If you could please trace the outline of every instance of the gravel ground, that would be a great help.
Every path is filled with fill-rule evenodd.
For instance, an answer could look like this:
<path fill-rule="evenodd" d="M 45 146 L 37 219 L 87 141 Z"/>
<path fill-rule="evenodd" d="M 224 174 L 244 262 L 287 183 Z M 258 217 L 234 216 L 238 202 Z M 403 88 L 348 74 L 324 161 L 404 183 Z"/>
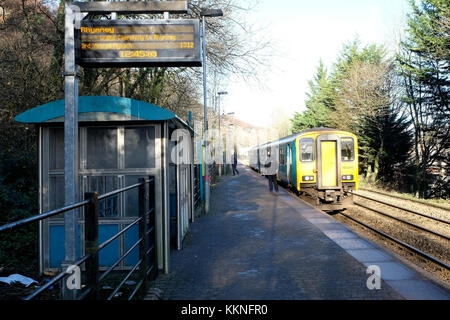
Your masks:
<path fill-rule="evenodd" d="M 439 208 L 431 206 L 411 200 L 405 199 L 400 199 L 364 190 L 359 190 L 355 193 L 359 194 L 390 203 L 410 209 L 438 218 L 450 221 L 450 204 L 441 203 L 439 204 L 442 208 Z M 448 206 L 448 209 L 443 209 Z M 420 200 L 423 201 L 428 201 L 426 200 Z M 434 202 L 429 202 L 432 204 Z"/>
<path fill-rule="evenodd" d="M 450 237 L 450 225 L 421 216 L 386 205 L 360 197 L 354 197 L 355 202 L 357 202 L 372 208 L 377 209 L 390 215 L 433 231 L 448 237 Z M 425 206 L 421 204 L 416 204 L 409 201 L 405 201 L 394 198 L 390 198 L 386 196 L 377 195 L 373 193 L 361 192 L 362 195 L 365 195 L 375 199 L 381 200 L 394 205 L 414 210 L 421 213 L 447 221 L 450 221 L 450 213 L 440 209 Z M 432 237 L 439 239 L 441 237 L 435 236 Z M 412 229 L 417 230 L 417 229 L 412 227 Z M 403 223 L 399 222 L 399 223 L 404 225 Z"/>
<path fill-rule="evenodd" d="M 360 207 L 352 206 L 345 211 L 345 213 L 396 238 L 413 246 L 447 263 L 450 263 L 450 241 L 406 225 L 402 223 Z M 450 271 L 444 269 L 431 262 L 426 261 L 424 258 L 412 253 L 408 250 L 381 236 L 340 215 L 335 215 L 336 219 L 347 224 L 360 234 L 388 248 L 420 268 L 429 272 L 450 286 Z M 381 204 L 373 207 L 390 214 L 394 216 L 392 212 L 381 208 Z M 423 223 L 422 223 L 416 223 L 423 226 Z"/>

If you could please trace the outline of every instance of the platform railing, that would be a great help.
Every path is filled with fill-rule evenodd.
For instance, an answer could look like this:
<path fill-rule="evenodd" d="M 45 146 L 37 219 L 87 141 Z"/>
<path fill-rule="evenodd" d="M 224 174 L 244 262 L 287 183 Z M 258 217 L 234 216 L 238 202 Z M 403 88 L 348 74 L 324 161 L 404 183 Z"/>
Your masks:
<path fill-rule="evenodd" d="M 147 279 L 156 279 L 157 273 L 156 237 L 155 194 L 155 178 L 150 176 L 148 179 L 140 178 L 138 183 L 121 189 L 115 190 L 99 196 L 97 192 L 91 192 L 85 193 L 85 200 L 80 202 L 15 222 L 0 226 L 0 232 L 12 230 L 31 223 L 39 221 L 73 210 L 73 214 L 78 214 L 74 209 L 85 207 L 84 220 L 85 224 L 84 237 L 85 255 L 78 259 L 71 267 L 63 271 L 31 294 L 25 297 L 24 301 L 34 299 L 59 281 L 64 285 L 63 279 L 72 273 L 74 267 L 80 268 L 84 265 L 86 285 L 82 288 L 77 296 L 78 300 L 89 299 L 99 299 L 100 284 L 135 248 L 139 246 L 139 260 L 124 277 L 120 283 L 116 286 L 106 300 L 111 300 L 135 272 L 139 272 L 139 280 L 127 300 L 134 299 L 139 289 L 145 290 Z M 138 218 L 123 229 L 102 243 L 98 244 L 99 201 L 125 192 L 138 187 Z M 138 225 L 139 235 L 137 241 L 105 271 L 100 276 L 99 263 L 99 252 L 135 225 Z"/>
<path fill-rule="evenodd" d="M 214 163 L 209 165 L 208 166 L 210 180 L 211 184 L 214 184 L 216 182 L 218 174 L 218 166 L 214 160 Z"/>
<path fill-rule="evenodd" d="M 200 206 L 201 202 L 201 196 L 200 191 L 201 193 L 200 186 L 201 173 L 200 166 L 195 164 L 194 169 L 194 208 L 196 208 Z"/>

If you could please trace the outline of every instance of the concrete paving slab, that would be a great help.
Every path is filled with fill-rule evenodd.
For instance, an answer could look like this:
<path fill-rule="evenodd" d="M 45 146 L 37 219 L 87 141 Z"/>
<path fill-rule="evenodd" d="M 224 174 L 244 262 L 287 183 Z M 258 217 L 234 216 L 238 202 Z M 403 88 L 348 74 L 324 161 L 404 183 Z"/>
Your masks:
<path fill-rule="evenodd" d="M 354 258 L 363 263 L 368 262 L 374 263 L 377 262 L 384 262 L 393 261 L 392 257 L 380 250 L 376 249 L 349 249 L 351 250 L 346 250 L 349 254 L 353 256 Z"/>
<path fill-rule="evenodd" d="M 335 242 L 342 248 L 347 250 L 348 249 L 367 249 L 371 248 L 371 245 L 366 241 L 361 239 L 355 238 L 357 239 L 334 239 L 334 243 Z"/>
<path fill-rule="evenodd" d="M 385 280 L 407 280 L 416 278 L 418 275 L 410 269 L 403 265 L 397 262 L 367 262 L 363 264 L 367 266 L 367 267 L 371 265 L 375 265 L 379 267 L 381 272 L 381 278 Z"/>
<path fill-rule="evenodd" d="M 322 232 L 331 239 L 342 239 L 357 238 L 359 237 L 355 234 L 347 230 L 343 230 L 342 229 L 338 230 L 326 230 Z"/>
<path fill-rule="evenodd" d="M 429 281 L 419 280 L 390 280 L 386 282 L 398 292 L 403 295 L 406 299 L 417 300 L 450 300 L 450 294 L 441 288 L 433 285 Z"/>
<path fill-rule="evenodd" d="M 335 221 L 324 218 L 307 218 L 308 221 L 314 224 L 332 223 L 336 224 L 336 222 Z"/>

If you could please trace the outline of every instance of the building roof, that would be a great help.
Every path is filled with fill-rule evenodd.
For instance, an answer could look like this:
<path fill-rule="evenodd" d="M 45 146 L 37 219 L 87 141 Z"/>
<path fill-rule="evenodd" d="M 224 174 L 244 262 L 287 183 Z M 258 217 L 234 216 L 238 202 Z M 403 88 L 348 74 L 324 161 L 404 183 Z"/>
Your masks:
<path fill-rule="evenodd" d="M 183 121 L 177 117 L 174 113 L 170 111 L 149 103 L 129 98 L 108 96 L 81 96 L 78 101 L 79 121 L 107 121 L 146 120 L 160 121 L 173 120 Z M 53 101 L 30 109 L 16 116 L 15 120 L 19 122 L 28 123 L 64 122 L 64 99 Z"/>

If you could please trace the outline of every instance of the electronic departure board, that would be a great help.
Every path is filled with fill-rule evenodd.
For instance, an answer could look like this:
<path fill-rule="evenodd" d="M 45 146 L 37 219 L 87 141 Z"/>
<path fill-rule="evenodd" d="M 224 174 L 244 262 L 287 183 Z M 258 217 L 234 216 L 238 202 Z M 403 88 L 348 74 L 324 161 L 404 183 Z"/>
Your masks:
<path fill-rule="evenodd" d="M 80 29 L 75 31 L 77 35 L 76 44 L 77 64 L 86 67 L 129 67 L 162 66 L 201 66 L 199 20 L 147 20 L 85 21 L 81 20 Z"/>

